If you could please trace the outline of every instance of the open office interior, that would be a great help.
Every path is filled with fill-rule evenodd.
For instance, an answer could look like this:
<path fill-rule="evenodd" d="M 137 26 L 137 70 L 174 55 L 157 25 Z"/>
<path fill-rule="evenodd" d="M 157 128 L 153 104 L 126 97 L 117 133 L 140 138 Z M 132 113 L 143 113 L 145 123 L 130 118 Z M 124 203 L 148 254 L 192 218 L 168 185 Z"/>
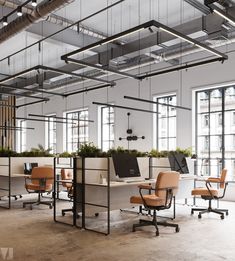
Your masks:
<path fill-rule="evenodd" d="M 204 260 L 208 261 L 235 260 L 235 99 L 235 1 L 231 0 L 62 0 L 0 0 L 0 193 L 0 260 L 32 260 L 36 261 L 85 260 Z"/>

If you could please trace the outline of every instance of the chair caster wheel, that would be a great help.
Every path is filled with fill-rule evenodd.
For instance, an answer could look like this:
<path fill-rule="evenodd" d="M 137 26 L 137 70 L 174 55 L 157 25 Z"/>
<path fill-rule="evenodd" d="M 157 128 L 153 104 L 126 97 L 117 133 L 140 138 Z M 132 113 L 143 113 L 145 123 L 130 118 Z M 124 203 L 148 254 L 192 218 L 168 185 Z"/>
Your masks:
<path fill-rule="evenodd" d="M 53 208 L 51 204 L 49 207 L 51 210 Z"/>
<path fill-rule="evenodd" d="M 226 215 L 227 217 L 229 214 L 227 210 Z"/>
<path fill-rule="evenodd" d="M 21 198 L 22 198 L 22 195 L 18 196 Z"/>
<path fill-rule="evenodd" d="M 177 234 L 180 230 L 179 225 L 178 227 L 176 227 L 175 231 Z"/>
<path fill-rule="evenodd" d="M 66 213 L 62 212 L 62 216 L 65 216 L 65 214 Z"/>
<path fill-rule="evenodd" d="M 31 204 L 30 209 L 31 211 L 33 208 Z"/>
<path fill-rule="evenodd" d="M 193 209 L 192 211 L 191 209 L 191 215 L 195 214 L 194 213 Z"/>
<path fill-rule="evenodd" d="M 221 219 L 223 220 L 224 219 L 224 215 L 221 215 Z"/>
<path fill-rule="evenodd" d="M 95 217 L 98 217 L 99 215 L 99 213 L 95 213 Z"/>
<path fill-rule="evenodd" d="M 198 216 L 198 217 L 200 220 L 202 216 L 201 215 L 200 213 Z"/>

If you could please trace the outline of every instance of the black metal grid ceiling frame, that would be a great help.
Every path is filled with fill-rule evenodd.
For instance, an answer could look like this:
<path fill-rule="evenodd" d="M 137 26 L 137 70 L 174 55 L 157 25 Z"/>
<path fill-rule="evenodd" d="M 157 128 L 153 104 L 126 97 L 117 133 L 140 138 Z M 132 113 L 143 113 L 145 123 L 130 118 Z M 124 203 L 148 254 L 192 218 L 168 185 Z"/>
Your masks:
<path fill-rule="evenodd" d="M 21 76 L 29 73 L 33 71 L 43 70 L 44 71 L 50 71 L 55 72 L 61 74 L 68 75 L 76 77 L 83 79 L 87 79 L 95 81 L 112 85 L 116 85 L 115 84 L 113 81 L 109 81 L 98 78 L 88 76 L 81 74 L 71 72 L 59 69 L 46 66 L 40 65 L 38 65 L 33 67 L 5 78 L 1 80 L 0 79 L 0 84 L 12 80 Z"/>
<path fill-rule="evenodd" d="M 0 87 L 8 88 L 18 90 L 22 90 L 24 91 L 37 93 L 48 94 L 64 97 L 66 98 L 66 97 L 85 92 L 87 92 L 107 87 L 115 86 L 116 84 L 115 82 L 87 76 L 84 76 L 84 75 L 66 71 L 59 69 L 41 65 L 38 65 L 23 71 L 10 76 L 5 78 L 5 79 L 0 80 Z M 14 85 L 2 84 L 8 81 L 10 81 L 23 75 L 25 75 L 33 71 L 39 71 L 37 70 L 50 71 L 55 72 L 61 74 L 70 75 L 74 77 L 83 78 L 81 79 L 85 78 L 91 80 L 97 81 L 104 84 L 89 88 L 88 86 L 86 89 L 75 91 L 70 92 L 62 94 L 63 93 L 54 92 L 41 89 L 35 90 L 37 89 L 31 89 L 20 87 L 18 87 Z M 50 99 L 46 98 L 37 97 L 30 95 L 21 94 L 5 92 L 3 93 L 6 94 L 20 96 L 24 97 L 35 98 L 43 101 L 47 101 Z M 34 104 L 35 103 L 27 103 L 25 106 Z M 24 105 L 20 105 L 15 108 L 22 107 L 24 106 Z"/>
<path fill-rule="evenodd" d="M 211 62 L 219 61 L 223 61 L 228 59 L 227 55 L 216 50 L 192 38 L 165 25 L 154 20 L 150 21 L 142 24 L 112 36 L 92 44 L 61 56 L 61 59 L 65 61 L 65 62 L 69 62 L 78 64 L 90 67 L 104 71 L 120 74 L 124 76 L 129 77 L 136 79 L 142 80 L 144 78 L 141 77 L 122 72 L 111 69 L 109 69 L 92 64 L 76 59 L 70 57 L 88 50 L 107 44 L 116 40 L 120 38 L 139 31 L 147 28 L 151 28 L 152 26 L 157 28 L 161 31 L 170 34 L 191 44 L 196 47 L 197 47 L 214 55 L 218 57 Z M 194 66 L 197 66 L 196 62 Z"/>

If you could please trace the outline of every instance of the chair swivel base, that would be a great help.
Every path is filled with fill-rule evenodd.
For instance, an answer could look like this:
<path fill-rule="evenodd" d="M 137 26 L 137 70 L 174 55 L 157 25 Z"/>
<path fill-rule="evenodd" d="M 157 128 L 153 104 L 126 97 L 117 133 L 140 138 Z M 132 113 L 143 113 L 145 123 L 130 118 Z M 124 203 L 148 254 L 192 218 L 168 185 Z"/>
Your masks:
<path fill-rule="evenodd" d="M 133 226 L 133 230 L 131 231 L 135 232 L 136 230 L 136 228 L 144 226 L 148 226 L 150 225 L 155 226 L 156 230 L 156 236 L 159 236 L 159 232 L 158 225 L 170 227 L 174 227 L 176 233 L 180 231 L 179 225 L 178 224 L 174 224 L 166 222 L 158 222 L 157 223 L 156 218 L 153 217 L 153 220 L 149 221 L 151 220 L 145 220 L 141 219 L 139 220 L 139 224 L 134 224 Z"/>
<path fill-rule="evenodd" d="M 53 203 L 48 201 L 43 201 L 37 202 L 39 201 L 35 201 L 33 202 L 25 202 L 23 203 L 23 207 L 24 209 L 26 205 L 30 205 L 30 209 L 32 210 L 33 205 L 42 205 L 40 204 L 45 205 L 49 206 L 50 209 L 52 209 L 53 205 Z"/>
<path fill-rule="evenodd" d="M 208 213 L 212 212 L 213 213 L 219 214 L 221 219 L 224 219 L 224 214 L 225 212 L 228 217 L 228 210 L 226 209 L 214 209 L 210 207 L 207 208 L 192 208 L 191 210 L 191 214 L 193 215 L 195 211 L 199 211 L 198 218 L 200 219 L 202 216 L 202 214 Z"/>

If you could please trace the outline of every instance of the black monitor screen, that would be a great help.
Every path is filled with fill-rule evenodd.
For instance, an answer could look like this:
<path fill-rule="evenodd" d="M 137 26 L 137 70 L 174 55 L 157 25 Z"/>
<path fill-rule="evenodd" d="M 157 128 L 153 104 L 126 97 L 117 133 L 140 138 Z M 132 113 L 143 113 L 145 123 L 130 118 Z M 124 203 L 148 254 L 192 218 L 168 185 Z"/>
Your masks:
<path fill-rule="evenodd" d="M 35 167 L 38 167 L 38 163 L 24 163 L 24 174 L 31 174 L 32 173 L 32 169 Z"/>
<path fill-rule="evenodd" d="M 171 170 L 176 171 L 182 174 L 188 174 L 189 172 L 185 156 L 181 153 L 173 153 L 172 151 L 168 157 L 169 159 Z"/>
<path fill-rule="evenodd" d="M 138 164 L 137 159 L 135 156 L 125 153 L 121 153 L 123 154 L 113 154 L 112 156 L 115 170 L 116 174 L 120 178 L 139 177 L 141 176 L 140 173 Z"/>

